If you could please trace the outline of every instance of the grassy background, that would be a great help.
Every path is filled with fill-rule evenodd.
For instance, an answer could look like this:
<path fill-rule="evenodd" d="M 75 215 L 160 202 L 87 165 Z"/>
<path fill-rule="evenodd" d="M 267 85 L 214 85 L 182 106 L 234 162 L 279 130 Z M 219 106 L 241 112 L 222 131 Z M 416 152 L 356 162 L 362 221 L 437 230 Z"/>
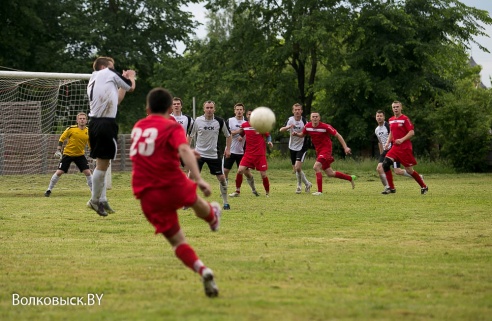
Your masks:
<path fill-rule="evenodd" d="M 103 219 L 84 206 L 90 196 L 83 174 L 63 175 L 49 199 L 43 196 L 51 175 L 25 176 L 0 176 L 0 285 L 0 320 L 492 320 L 492 174 L 456 174 L 441 164 L 422 164 L 417 167 L 429 185 L 429 195 L 422 196 L 418 185 L 411 178 L 395 177 L 397 194 L 381 195 L 382 186 L 375 172 L 375 162 L 336 161 L 333 167 L 359 176 L 355 191 L 347 181 L 325 178 L 323 197 L 315 197 L 309 194 L 294 195 L 296 183 L 288 162 L 272 159 L 270 171 L 271 197 L 253 197 L 245 181 L 241 198 L 230 199 L 231 210 L 224 213 L 221 230 L 212 234 L 207 225 L 193 216 L 191 211 L 180 211 L 181 224 L 189 241 L 205 264 L 215 271 L 221 295 L 216 300 L 205 297 L 199 277 L 179 262 L 162 236 L 153 234 L 153 228 L 145 219 L 130 190 L 130 173 L 113 173 L 113 189 L 107 193 L 117 213 Z M 100 306 L 12 306 L 12 293 L 25 297 L 82 297 L 86 303 L 88 294 L 104 294 Z M 214 188 L 213 200 L 220 200 L 216 178 L 203 174 Z M 307 160 L 305 171 L 313 182 L 312 162 Z M 257 189 L 263 191 L 259 174 L 255 173 Z"/>

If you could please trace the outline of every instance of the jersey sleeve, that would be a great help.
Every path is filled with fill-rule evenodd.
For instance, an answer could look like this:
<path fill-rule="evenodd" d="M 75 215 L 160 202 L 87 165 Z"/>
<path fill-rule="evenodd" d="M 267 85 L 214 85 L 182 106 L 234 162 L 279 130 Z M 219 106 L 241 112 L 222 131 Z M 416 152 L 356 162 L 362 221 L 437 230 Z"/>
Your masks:
<path fill-rule="evenodd" d="M 69 136 L 70 128 L 69 126 L 62 134 L 59 139 L 59 142 L 63 143 L 68 137 Z"/>

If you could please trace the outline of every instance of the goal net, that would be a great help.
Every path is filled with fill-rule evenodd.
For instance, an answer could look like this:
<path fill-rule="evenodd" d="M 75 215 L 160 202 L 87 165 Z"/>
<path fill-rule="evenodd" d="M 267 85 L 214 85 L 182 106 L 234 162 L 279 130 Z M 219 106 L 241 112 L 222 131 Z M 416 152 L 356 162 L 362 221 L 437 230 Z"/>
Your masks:
<path fill-rule="evenodd" d="M 44 174 L 54 172 L 58 166 L 58 159 L 53 157 L 60 136 L 67 127 L 76 124 L 76 115 L 80 112 L 89 113 L 89 103 L 86 90 L 91 74 L 44 73 L 0 71 L 0 175 L 31 174 Z M 69 172 L 79 172 L 73 163 Z"/>

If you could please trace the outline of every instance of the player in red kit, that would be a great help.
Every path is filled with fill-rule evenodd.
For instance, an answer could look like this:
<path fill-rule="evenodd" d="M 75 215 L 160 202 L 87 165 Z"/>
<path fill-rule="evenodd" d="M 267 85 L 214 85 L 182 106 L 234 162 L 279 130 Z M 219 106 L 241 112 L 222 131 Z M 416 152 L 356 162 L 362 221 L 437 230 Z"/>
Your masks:
<path fill-rule="evenodd" d="M 270 134 L 269 133 L 261 134 L 254 129 L 249 123 L 249 121 L 246 121 L 241 124 L 241 135 L 245 135 L 246 146 L 243 158 L 242 158 L 238 168 L 238 174 L 246 176 L 248 184 L 249 184 L 255 196 L 259 196 L 259 194 L 256 190 L 252 173 L 246 169 L 250 168 L 258 170 L 262 178 L 262 181 L 267 197 L 269 196 L 270 187 L 269 180 L 267 173 L 268 166 L 266 156 L 266 149 L 265 136 L 270 147 L 273 147 Z"/>
<path fill-rule="evenodd" d="M 389 149 L 383 162 L 383 169 L 386 175 L 389 187 L 381 193 L 386 194 L 395 193 L 396 191 L 393 180 L 391 169 L 393 162 L 398 162 L 405 167 L 405 171 L 414 178 L 421 188 L 421 194 L 423 195 L 428 192 L 428 188 L 419 174 L 412 167 L 418 164 L 414 157 L 411 139 L 414 135 L 414 127 L 410 120 L 406 115 L 402 114 L 402 103 L 398 101 L 394 101 L 392 104 L 392 108 L 394 115 L 388 121 L 390 125 L 390 133 L 387 141 L 384 147 L 385 151 Z M 391 142 L 393 144 L 389 150 Z"/>
<path fill-rule="evenodd" d="M 207 222 L 213 232 L 219 229 L 221 210 L 217 202 L 208 203 L 196 193 L 197 185 L 206 197 L 211 194 L 211 187 L 200 175 L 194 151 L 190 148 L 183 127 L 170 117 L 173 98 L 169 92 L 162 88 L 154 88 L 147 96 L 147 117 L 138 121 L 135 125 L 131 134 L 132 142 L 130 150 L 130 156 L 133 163 L 132 176 L 132 186 L 134 195 L 140 200 L 142 210 L 148 220 L 155 228 L 155 233 L 162 233 L 172 246 L 177 257 L 189 268 L 201 275 L 206 295 L 210 297 L 215 297 L 219 294 L 212 270 L 206 267 L 198 257 L 193 249 L 187 242 L 179 224 L 177 210 L 185 206 L 192 207 L 196 215 Z M 180 157 L 191 172 L 195 181 L 190 180 L 180 168 Z"/>
<path fill-rule="evenodd" d="M 302 137 L 306 135 L 310 135 L 317 154 L 317 158 L 313 168 L 316 172 L 316 176 L 318 191 L 313 193 L 314 196 L 318 196 L 322 195 L 322 170 L 326 173 L 328 177 L 333 177 L 346 180 L 351 182 L 352 188 L 356 187 L 354 181 L 358 178 L 354 175 L 348 175 L 338 171 L 334 171 L 331 167 L 331 165 L 334 161 L 332 154 L 332 144 L 331 137 L 333 136 L 337 138 L 347 155 L 351 154 L 351 149 L 348 147 L 343 138 L 331 125 L 324 123 L 320 121 L 320 114 L 317 112 L 312 112 L 311 115 L 310 122 L 307 123 L 302 132 L 295 132 L 291 135 Z"/>

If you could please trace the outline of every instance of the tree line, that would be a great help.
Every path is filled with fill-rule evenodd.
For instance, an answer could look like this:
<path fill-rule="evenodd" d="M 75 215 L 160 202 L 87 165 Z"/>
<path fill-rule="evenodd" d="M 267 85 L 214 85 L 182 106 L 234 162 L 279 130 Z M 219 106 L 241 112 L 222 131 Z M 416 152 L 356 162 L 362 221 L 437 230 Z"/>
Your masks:
<path fill-rule="evenodd" d="M 485 159 L 490 147 L 492 120 L 492 92 L 480 86 L 480 66 L 470 67 L 468 50 L 475 36 L 486 36 L 483 26 L 492 24 L 492 20 L 488 13 L 452 0 L 307 0 L 260 1 L 207 0 L 207 36 L 203 39 L 192 37 L 196 23 L 184 6 L 198 1 L 171 0 L 166 3 L 146 0 L 82 0 L 46 1 L 30 0 L 4 0 L 0 6 L 0 16 L 4 24 L 0 32 L 0 68 L 29 71 L 68 72 L 89 73 L 94 56 L 105 55 L 115 57 L 117 70 L 133 68 L 138 73 L 137 90 L 126 97 L 120 108 L 118 121 L 123 132 L 128 132 L 136 120 L 144 116 L 145 95 L 152 87 L 163 86 L 184 100 L 184 112 L 191 113 L 191 99 L 196 98 L 199 116 L 202 102 L 209 99 L 217 102 L 217 113 L 224 117 L 232 117 L 234 103 L 241 102 L 248 108 L 267 105 L 276 112 L 279 127 L 290 114 L 293 103 L 303 104 L 305 117 L 312 111 L 320 111 L 323 121 L 330 123 L 342 133 L 356 155 L 366 155 L 374 143 L 375 113 L 380 108 L 390 117 L 392 101 L 398 100 L 404 103 L 404 113 L 411 118 L 417 128 L 413 143 L 417 156 L 450 161 L 458 171 L 483 171 L 487 169 Z M 183 43 L 187 49 L 182 53 L 177 52 L 177 43 Z M 283 137 L 275 131 L 274 139 Z"/>

